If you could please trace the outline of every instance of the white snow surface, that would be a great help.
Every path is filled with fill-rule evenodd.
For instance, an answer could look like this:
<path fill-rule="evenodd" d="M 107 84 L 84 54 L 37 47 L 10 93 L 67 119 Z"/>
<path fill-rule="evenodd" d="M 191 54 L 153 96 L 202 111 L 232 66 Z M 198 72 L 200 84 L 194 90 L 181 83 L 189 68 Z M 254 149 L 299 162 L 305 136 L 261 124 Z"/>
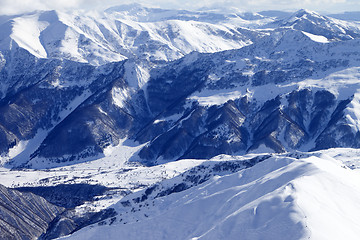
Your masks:
<path fill-rule="evenodd" d="M 53 11 L 40 11 L 13 17 L 0 25 L 0 50 L 11 50 L 16 43 L 20 47 L 25 49 L 38 58 L 60 58 L 97 65 L 124 60 L 124 59 L 137 57 L 154 60 L 172 60 L 177 59 L 193 51 L 204 52 L 214 52 L 238 48 L 251 44 L 250 38 L 237 31 L 238 23 L 233 24 L 228 21 L 221 22 L 198 19 L 198 13 L 188 13 L 189 19 L 185 19 L 181 16 L 170 18 L 162 18 L 158 10 L 151 13 L 158 16 L 150 21 L 143 21 L 139 13 L 135 11 L 131 12 L 119 9 L 116 11 L 71 11 L 67 12 Z"/>
<path fill-rule="evenodd" d="M 272 157 L 252 167 L 233 174 L 215 177 L 202 184 L 181 192 L 176 193 L 132 206 L 137 211 L 131 212 L 119 202 L 125 198 L 122 189 L 131 193 L 124 199 L 133 199 L 131 192 L 136 192 L 166 179 L 170 181 L 181 173 L 203 164 L 215 164 L 220 162 L 246 160 L 261 155 L 253 153 L 243 156 L 232 156 L 222 155 L 209 160 L 181 160 L 150 167 L 143 166 L 130 160 L 140 147 L 127 140 L 115 147 L 108 147 L 104 152 L 105 156 L 101 159 L 45 170 L 12 170 L 0 168 L 0 176 L 3 184 L 9 187 L 32 186 L 53 186 L 59 184 L 86 183 L 91 184 L 101 184 L 115 189 L 102 196 L 98 196 L 94 202 L 88 202 L 76 208 L 76 211 L 96 211 L 113 206 L 119 214 L 116 221 L 110 225 L 91 225 L 63 239 L 116 239 L 119 235 L 127 239 L 208 239 L 236 239 L 240 235 L 247 239 L 342 239 L 356 239 L 360 232 L 358 224 L 360 215 L 360 149 L 331 149 L 310 153 L 299 153 L 273 154 Z"/>
<path fill-rule="evenodd" d="M 307 79 L 296 83 L 285 84 L 280 87 L 285 87 L 295 86 L 301 89 L 307 88 L 318 89 L 325 89 L 329 91 L 335 95 L 339 100 L 344 100 L 349 98 L 356 93 L 360 86 L 360 67 L 352 67 L 332 73 L 325 77 Z"/>
<path fill-rule="evenodd" d="M 46 50 L 44 48 L 41 43 L 40 37 L 40 33 L 48 26 L 48 22 L 40 22 L 37 15 L 30 15 L 14 19 L 13 27 L 13 31 L 10 37 L 21 47 L 28 50 L 30 53 L 39 58 L 46 58 L 47 56 Z"/>
<path fill-rule="evenodd" d="M 307 32 L 301 31 L 312 40 L 316 42 L 323 43 L 328 43 L 329 41 L 326 37 L 318 35 L 315 35 Z"/>
<path fill-rule="evenodd" d="M 126 101 L 130 96 L 129 92 L 125 89 L 119 88 L 113 88 L 112 91 L 112 96 L 114 104 L 120 108 L 123 108 L 125 105 Z"/>
<path fill-rule="evenodd" d="M 138 145 L 128 140 L 125 140 L 115 147 L 109 146 L 104 151 L 104 156 L 99 156 L 94 159 L 83 159 L 82 161 L 68 165 L 65 163 L 50 163 L 42 159 L 35 159 L 31 162 L 34 169 L 29 169 L 11 170 L 4 167 L 0 167 L 0 172 L 1 184 L 10 187 L 25 187 L 48 186 L 54 186 L 60 184 L 75 184 L 79 183 L 86 184 L 98 184 L 109 187 L 114 188 L 114 190 L 104 196 L 99 196 L 95 202 L 87 202 L 83 205 L 77 208 L 82 209 L 90 208 L 96 212 L 118 202 L 124 195 L 121 190 L 131 191 L 137 191 L 160 181 L 174 177 L 202 163 L 205 160 L 184 160 L 151 167 L 144 166 L 132 160 L 133 155 L 144 145 Z"/>
<path fill-rule="evenodd" d="M 349 104 L 349 106 L 345 109 L 344 114 L 347 121 L 354 131 L 356 133 L 360 131 L 360 93 L 358 89 L 357 91 L 354 95 L 352 100 Z"/>
<path fill-rule="evenodd" d="M 250 168 L 228 175 L 215 177 L 200 185 L 184 191 L 153 200 L 146 205 L 147 201 L 142 203 L 143 207 L 139 206 L 135 207 L 135 213 L 128 214 L 120 203 L 115 205 L 116 210 L 122 214 L 117 216 L 117 220 L 112 225 L 92 225 L 61 239 L 116 239 L 120 236 L 125 239 L 236 239 L 240 236 L 245 239 L 358 239 L 360 232 L 360 177 L 359 172 L 347 168 L 342 162 L 334 157 L 336 149 L 321 152 L 300 154 L 295 159 L 289 155 L 280 155 L 274 156 Z M 357 151 L 350 156 L 354 157 L 360 153 Z"/>
<path fill-rule="evenodd" d="M 334 72 L 326 76 L 321 76 L 307 79 L 300 81 L 286 82 L 278 84 L 272 83 L 259 86 L 252 86 L 249 84 L 243 86 L 239 86 L 229 89 L 222 89 L 216 90 L 204 89 L 199 92 L 194 93 L 188 97 L 188 101 L 195 101 L 203 106 L 220 105 L 230 100 L 241 98 L 246 96 L 250 99 L 254 99 L 259 102 L 264 102 L 270 99 L 272 99 L 279 95 L 281 96 L 295 90 L 307 89 L 320 90 L 325 90 L 329 91 L 333 94 L 340 100 L 345 100 L 350 98 L 357 93 L 360 86 L 360 67 L 351 67 Z M 357 101 L 355 97 L 353 101 Z"/>
<path fill-rule="evenodd" d="M 243 96 L 243 94 L 239 91 L 226 91 L 211 90 L 207 91 L 203 91 L 198 94 L 195 94 L 187 99 L 192 100 L 193 100 L 198 102 L 200 106 L 205 106 L 220 105 L 226 103 L 227 101 L 237 99 Z"/>

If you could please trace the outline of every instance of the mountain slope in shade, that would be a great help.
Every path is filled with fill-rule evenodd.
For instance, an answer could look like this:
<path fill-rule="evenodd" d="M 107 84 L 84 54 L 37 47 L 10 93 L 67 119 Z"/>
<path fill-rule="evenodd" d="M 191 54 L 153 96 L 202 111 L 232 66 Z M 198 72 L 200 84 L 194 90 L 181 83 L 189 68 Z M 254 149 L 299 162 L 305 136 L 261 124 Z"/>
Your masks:
<path fill-rule="evenodd" d="M 263 145 L 277 153 L 299 149 L 307 151 L 311 149 L 324 149 L 331 143 L 331 147 L 342 146 L 351 143 L 351 147 L 357 147 L 357 128 L 345 112 L 347 108 L 355 109 L 348 104 L 354 100 L 359 77 L 358 71 L 359 61 L 357 47 L 358 39 L 331 43 L 321 43 L 310 38 L 301 31 L 288 29 L 272 33 L 269 37 L 241 49 L 212 54 L 192 54 L 180 60 L 171 63 L 159 70 L 155 76 L 149 80 L 147 87 L 149 108 L 155 115 L 153 122 L 140 131 L 135 139 L 144 142 L 150 141 L 140 152 L 140 157 L 149 160 L 155 159 L 192 158 L 208 158 L 222 153 L 233 154 L 252 151 Z M 328 125 L 339 130 L 338 134 L 330 134 L 324 138 L 319 136 Z M 351 119 L 357 118 L 358 114 L 353 114 Z"/>
<path fill-rule="evenodd" d="M 24 240 L 37 239 L 41 234 L 45 233 L 50 223 L 54 218 L 62 213 L 64 209 L 51 204 L 43 198 L 31 193 L 22 193 L 18 191 L 5 188 L 2 184 L 0 187 L 0 239 L 20 239 Z"/>
<path fill-rule="evenodd" d="M 83 229 L 64 239 L 95 239 L 104 238 L 113 239 L 117 236 L 121 236 L 127 239 L 224 239 L 236 239 L 240 236 L 245 239 L 357 239 L 360 229 L 358 223 L 360 219 L 359 205 L 360 197 L 358 172 L 349 169 L 326 155 L 321 155 L 310 157 L 274 157 L 257 164 L 253 167 L 236 173 L 221 177 L 216 177 L 200 185 L 181 192 L 132 206 L 132 211 L 121 204 L 117 205 L 118 216 L 110 225 L 106 224 Z"/>

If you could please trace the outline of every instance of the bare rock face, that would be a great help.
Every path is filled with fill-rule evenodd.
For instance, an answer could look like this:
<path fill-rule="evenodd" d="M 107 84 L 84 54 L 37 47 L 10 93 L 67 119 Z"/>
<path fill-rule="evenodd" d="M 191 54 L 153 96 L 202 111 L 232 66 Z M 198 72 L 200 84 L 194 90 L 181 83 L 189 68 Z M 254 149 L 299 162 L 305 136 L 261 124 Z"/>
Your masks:
<path fill-rule="evenodd" d="M 64 211 L 65 209 L 51 204 L 43 198 L 31 193 L 24 193 L 6 188 L 2 185 L 0 185 L 0 235 L 0 239 L 19 239 L 23 240 L 32 239 L 36 239 L 48 230 L 49 223 Z"/>

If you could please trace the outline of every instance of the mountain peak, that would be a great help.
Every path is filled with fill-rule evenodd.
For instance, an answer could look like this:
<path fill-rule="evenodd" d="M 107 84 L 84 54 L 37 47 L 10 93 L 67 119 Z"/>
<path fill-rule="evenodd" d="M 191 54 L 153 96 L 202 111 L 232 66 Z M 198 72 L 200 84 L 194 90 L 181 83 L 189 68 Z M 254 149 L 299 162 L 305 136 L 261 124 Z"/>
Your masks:
<path fill-rule="evenodd" d="M 131 12 L 137 9 L 141 9 L 145 7 L 138 3 L 132 3 L 130 4 L 126 4 L 114 6 L 109 8 L 104 11 L 110 13 L 117 12 Z"/>
<path fill-rule="evenodd" d="M 39 21 L 45 21 L 50 23 L 53 22 L 59 21 L 59 13 L 55 10 L 49 10 L 51 11 L 46 11 L 42 12 L 39 16 Z"/>
<path fill-rule="evenodd" d="M 296 22 L 300 20 L 319 20 L 323 20 L 321 21 L 327 20 L 323 16 L 314 11 L 309 10 L 305 9 L 300 9 L 290 16 L 286 21 L 286 22 L 291 23 Z"/>
<path fill-rule="evenodd" d="M 293 14 L 300 17 L 306 15 L 319 15 L 317 12 L 306 9 L 301 9 L 297 11 Z"/>
<path fill-rule="evenodd" d="M 359 37 L 359 26 L 343 23 L 335 21 L 331 18 L 321 15 L 316 12 L 304 9 L 302 9 L 292 14 L 290 17 L 283 19 L 285 20 L 280 21 L 280 26 L 285 27 L 289 27 L 316 35 L 323 36 L 327 38 L 335 41 L 342 40 L 347 40 Z"/>

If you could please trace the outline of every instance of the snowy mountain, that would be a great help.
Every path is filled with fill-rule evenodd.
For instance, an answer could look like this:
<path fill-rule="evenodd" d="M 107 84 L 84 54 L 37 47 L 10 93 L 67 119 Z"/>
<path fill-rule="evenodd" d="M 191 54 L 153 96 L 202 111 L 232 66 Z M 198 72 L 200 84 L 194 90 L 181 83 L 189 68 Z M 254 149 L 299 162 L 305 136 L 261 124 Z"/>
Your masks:
<path fill-rule="evenodd" d="M 100 36 L 95 22 L 102 18 L 92 18 L 90 13 L 73 20 L 78 15 L 58 12 L 43 12 L 17 17 L 4 23 L 9 25 L 12 32 L 6 39 L 16 47 L 2 51 L 1 88 L 3 115 L 0 119 L 2 161 L 13 166 L 40 168 L 65 165 L 74 162 L 103 158 L 107 146 L 116 146 L 127 138 L 139 145 L 146 144 L 132 158 L 147 165 L 187 158 L 210 158 L 220 154 L 241 154 L 261 151 L 282 152 L 296 150 L 305 151 L 335 147 L 358 147 L 358 118 L 356 113 L 358 68 L 359 64 L 358 38 L 359 26 L 354 22 L 348 22 L 332 19 L 307 10 L 301 10 L 281 20 L 256 14 L 252 18 L 242 12 L 234 15 L 223 14 L 223 19 L 208 19 L 213 13 L 175 11 L 143 8 L 137 5 L 128 5 L 109 9 L 104 14 L 106 21 L 132 21 L 137 24 L 153 24 L 158 27 L 173 21 L 183 24 L 193 24 L 200 31 L 204 23 L 219 27 L 230 26 L 247 39 L 249 45 L 227 46 L 235 49 L 213 53 L 208 48 L 206 53 L 193 52 L 175 61 L 152 62 L 138 54 L 135 59 L 129 55 L 130 59 L 118 62 L 114 59 L 103 65 L 95 65 L 79 59 L 75 61 L 49 55 L 39 57 L 30 46 L 37 41 L 48 53 L 55 49 L 64 49 L 65 45 L 73 41 L 72 37 L 64 39 L 59 34 L 59 22 L 66 22 L 66 29 L 86 30 L 91 36 Z M 46 25 L 34 39 L 19 31 L 21 22 L 35 26 Z M 263 24 L 252 29 L 230 25 L 236 22 L 249 26 L 251 21 Z M 190 46 L 196 46 L 194 38 L 187 32 L 181 32 L 176 36 L 192 38 Z M 59 48 L 46 48 L 53 39 L 60 41 Z M 206 44 L 212 41 L 212 34 L 218 38 L 219 33 L 207 32 Z M 148 38 L 135 40 L 141 44 L 149 44 Z M 245 23 L 238 17 L 246 15 L 249 20 Z M 34 21 L 18 20 L 31 17 Z M 191 19 L 181 20 L 185 15 Z M 77 43 L 76 49 L 84 47 Z M 167 50 L 161 49 L 162 54 L 166 54 Z M 335 80 L 340 77 L 344 80 L 339 82 Z M 215 41 L 227 42 L 223 38 Z M 92 54 L 97 51 L 91 46 Z M 263 88 L 270 90 L 264 94 Z M 269 24 L 276 28 L 268 29 Z M 349 84 L 355 87 L 348 90 Z M 155 55 L 146 50 L 146 54 Z M 123 33 L 127 37 L 133 35 Z"/>
<path fill-rule="evenodd" d="M 65 59 L 97 65 L 124 60 L 130 58 L 140 58 L 154 60 L 172 60 L 177 59 L 193 51 L 206 52 L 213 52 L 237 48 L 250 44 L 252 39 L 257 36 L 255 31 L 253 36 L 246 34 L 249 30 L 243 29 L 243 25 L 258 21 L 243 20 L 240 16 L 234 15 L 229 16 L 218 14 L 207 14 L 200 12 L 187 12 L 145 8 L 138 5 L 127 5 L 125 6 L 111 8 L 104 12 L 87 12 L 77 11 L 69 12 L 49 11 L 32 13 L 14 17 L 2 22 L 0 28 L 2 33 L 0 37 L 0 50 L 16 49 L 18 47 L 25 49 L 38 58 L 48 58 Z M 239 26 L 229 23 L 232 21 L 245 23 Z"/>
<path fill-rule="evenodd" d="M 41 231 L 36 230 L 25 238 L 53 239 L 60 237 L 79 239 L 115 238 L 121 234 L 126 239 L 209 239 L 234 239 L 240 235 L 247 239 L 281 239 L 290 236 L 294 239 L 340 239 L 339 232 L 347 233 L 346 239 L 356 239 L 360 231 L 357 226 L 359 194 L 357 183 L 360 154 L 360 114 L 359 110 L 360 66 L 360 22 L 336 19 L 307 10 L 293 12 L 268 11 L 256 13 L 243 12 L 237 9 L 204 9 L 197 11 L 172 10 L 144 7 L 136 3 L 111 8 L 104 11 L 41 11 L 15 16 L 0 16 L 0 175 L 4 188 L 4 198 L 12 193 L 56 209 L 41 224 Z M 16 218 L 26 218 L 29 214 L 18 212 Z M 23 227 L 14 227 L 13 232 L 21 234 Z"/>
<path fill-rule="evenodd" d="M 315 12 L 302 9 L 292 15 L 284 20 L 280 20 L 280 26 L 289 27 L 311 33 L 312 34 L 323 36 L 330 40 L 345 40 L 349 39 L 358 38 L 360 33 L 359 24 L 355 22 L 351 23 L 320 15 Z"/>
<path fill-rule="evenodd" d="M 360 229 L 358 225 L 359 217 L 359 172 L 354 172 L 328 156 L 320 154 L 320 156 L 309 156 L 298 159 L 284 156 L 273 157 L 255 165 L 254 167 L 224 176 L 217 176 L 199 186 L 163 197 L 147 200 L 137 204 L 132 202 L 128 207 L 125 203 L 134 196 L 125 197 L 121 202 L 115 205 L 115 209 L 119 213 L 116 218 L 83 229 L 64 239 L 96 239 L 103 238 L 114 239 L 119 236 L 129 239 L 236 239 L 240 236 L 245 239 L 357 239 Z M 146 192 L 151 192 L 149 188 Z"/>

